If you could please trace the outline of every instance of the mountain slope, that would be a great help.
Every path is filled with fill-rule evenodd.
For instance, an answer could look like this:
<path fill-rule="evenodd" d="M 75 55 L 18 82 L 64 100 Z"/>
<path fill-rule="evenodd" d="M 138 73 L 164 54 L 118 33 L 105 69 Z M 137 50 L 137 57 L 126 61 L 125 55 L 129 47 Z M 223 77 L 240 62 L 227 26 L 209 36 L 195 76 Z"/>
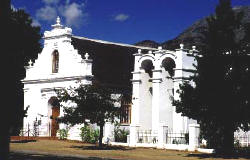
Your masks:
<path fill-rule="evenodd" d="M 158 48 L 156 47 L 161 46 L 165 49 L 169 49 L 172 50 L 178 48 L 179 48 L 179 44 L 182 43 L 185 45 L 185 48 L 191 48 L 191 46 L 195 45 L 199 50 L 200 46 L 204 45 L 204 37 L 202 33 L 206 30 L 207 26 L 207 22 L 206 19 L 207 17 L 204 18 L 199 20 L 194 23 L 180 34 L 175 38 L 171 40 L 168 40 L 162 43 L 158 43 L 153 41 L 148 40 L 139 42 L 134 45 L 145 46 L 151 45 L 150 47 Z M 238 13 L 243 12 L 242 24 L 244 24 L 236 31 L 237 35 L 237 40 L 239 40 L 243 37 L 244 37 L 245 32 L 244 31 L 243 25 L 250 23 L 250 6 L 240 6 L 234 8 L 235 12 Z"/>

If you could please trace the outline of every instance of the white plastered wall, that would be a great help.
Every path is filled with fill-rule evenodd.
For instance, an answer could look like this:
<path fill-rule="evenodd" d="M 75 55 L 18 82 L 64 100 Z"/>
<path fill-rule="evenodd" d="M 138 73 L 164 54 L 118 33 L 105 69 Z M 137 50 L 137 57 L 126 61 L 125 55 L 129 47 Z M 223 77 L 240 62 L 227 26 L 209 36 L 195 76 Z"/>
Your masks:
<path fill-rule="evenodd" d="M 28 110 L 27 117 L 24 118 L 24 129 L 27 129 L 28 123 L 31 130 L 33 127 L 33 123 L 36 119 L 41 121 L 41 125 L 39 126 L 41 129 L 39 136 L 50 136 L 49 125 L 51 112 L 51 108 L 48 104 L 48 100 L 53 96 L 57 96 L 56 95 L 55 89 L 59 89 L 72 87 L 76 87 L 80 84 L 91 84 L 92 72 L 92 60 L 88 58 L 88 54 L 86 54 L 85 59 L 82 59 L 80 54 L 78 52 L 71 44 L 72 31 L 70 28 L 64 27 L 60 24 L 60 20 L 58 17 L 56 25 L 52 25 L 53 29 L 50 31 L 45 31 L 44 36 L 44 47 L 42 51 L 38 56 L 34 63 L 30 62 L 26 69 L 26 76 L 23 81 L 24 85 L 24 108 L 30 106 Z M 52 54 L 56 49 L 59 54 L 59 66 L 58 73 L 52 73 Z M 79 131 L 80 125 L 72 127 L 69 132 L 69 139 L 80 140 Z M 60 116 L 63 115 L 63 110 L 61 107 L 60 112 Z M 60 128 L 65 127 L 67 125 L 60 124 Z"/>
<path fill-rule="evenodd" d="M 179 96 L 177 92 L 179 85 L 191 74 L 185 70 L 188 69 L 194 69 L 193 65 L 194 61 L 194 57 L 187 55 L 190 53 L 196 51 L 194 47 L 192 51 L 190 51 L 183 49 L 183 45 L 180 45 L 181 48 L 175 51 L 164 50 L 161 48 L 154 52 L 150 52 L 147 54 L 142 54 L 141 50 L 138 50 L 138 53 L 135 54 L 135 62 L 132 83 L 133 83 L 132 108 L 132 119 L 131 126 L 137 126 L 141 130 L 149 129 L 148 125 L 152 125 L 151 129 L 154 131 L 157 131 L 161 125 L 167 126 L 169 131 L 176 133 L 184 133 L 188 132 L 188 127 L 189 123 L 196 123 L 194 120 L 190 120 L 186 117 L 182 117 L 180 113 L 176 113 L 175 106 L 172 105 L 171 97 L 173 96 L 174 99 L 179 99 Z M 152 100 L 150 102 L 146 94 L 149 86 L 146 86 L 149 77 L 146 77 L 144 72 L 140 70 L 141 63 L 147 59 L 151 59 L 154 66 L 153 77 L 149 79 L 153 82 L 149 84 L 151 85 L 153 90 Z M 162 65 L 162 63 L 165 58 L 169 58 L 173 60 L 175 64 L 175 74 L 172 78 Z M 140 109 L 146 106 L 152 109 L 146 110 L 142 110 Z M 144 120 L 138 117 L 146 117 L 147 115 L 148 119 Z M 130 139 L 134 142 L 134 138 L 130 136 Z M 145 112 L 151 112 L 151 116 L 148 116 L 148 113 Z M 130 131 L 136 131 L 135 129 Z M 151 122 L 147 121 L 148 120 L 151 120 Z"/>

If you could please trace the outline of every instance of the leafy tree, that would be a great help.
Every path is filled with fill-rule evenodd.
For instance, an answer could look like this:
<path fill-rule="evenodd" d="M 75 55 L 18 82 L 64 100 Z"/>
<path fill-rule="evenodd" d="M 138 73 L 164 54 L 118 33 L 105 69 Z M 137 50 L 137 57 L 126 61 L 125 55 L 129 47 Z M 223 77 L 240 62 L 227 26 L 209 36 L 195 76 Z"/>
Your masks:
<path fill-rule="evenodd" d="M 181 112 L 185 116 L 198 120 L 201 126 L 201 134 L 208 142 L 208 147 L 214 148 L 219 152 L 224 152 L 231 153 L 233 149 L 234 139 L 234 131 L 240 128 L 244 130 L 249 130 L 250 118 L 250 95 L 250 57 L 242 50 L 244 43 L 236 40 L 236 30 L 239 28 L 241 15 L 237 15 L 232 11 L 230 0 L 220 0 L 218 7 L 217 5 L 215 15 L 208 18 L 208 29 L 205 35 L 206 37 L 206 45 L 200 54 L 195 56 L 197 63 L 196 67 L 197 71 L 191 78 L 195 83 L 195 87 L 186 82 L 180 86 L 180 100 L 175 101 L 173 102 L 176 107 L 177 112 Z"/>
<path fill-rule="evenodd" d="M 2 100 L 2 104 L 5 104 L 1 112 L 0 121 L 2 122 L 1 129 L 0 142 L 1 140 L 0 149 L 0 157 L 7 160 L 9 149 L 9 141 L 10 131 L 17 126 L 21 124 L 23 117 L 25 113 L 23 110 L 23 96 L 22 89 L 23 87 L 20 81 L 25 75 L 25 71 L 23 67 L 27 62 L 27 59 L 34 59 L 36 54 L 39 53 L 40 49 L 41 49 L 39 41 L 41 37 L 40 28 L 32 26 L 32 21 L 29 15 L 22 10 L 12 11 L 10 5 L 10 0 L 1 0 L 0 5 L 0 14 L 1 24 L 0 28 L 1 34 L 1 68 L 3 79 L 2 83 L 4 86 L 2 89 L 3 96 Z"/>
<path fill-rule="evenodd" d="M 20 113 L 15 115 L 16 119 L 13 119 L 13 125 L 12 130 L 13 130 L 11 134 L 18 134 L 19 130 L 22 125 L 22 120 L 25 113 L 23 109 L 23 85 L 20 80 L 25 79 L 25 71 L 24 66 L 28 65 L 28 61 L 30 60 L 34 61 L 37 57 L 38 54 L 41 50 L 41 46 L 40 42 L 41 36 L 40 31 L 40 27 L 34 26 L 32 24 L 32 20 L 29 14 L 28 14 L 23 10 L 11 10 L 11 23 L 10 27 L 11 32 L 10 36 L 11 40 L 11 46 L 10 50 L 11 64 L 15 74 L 11 75 L 12 79 L 16 82 L 13 82 L 13 93 L 13 97 L 15 100 L 14 109 L 16 112 L 14 113 Z"/>
<path fill-rule="evenodd" d="M 114 119 L 118 114 L 119 108 L 115 106 L 115 103 L 119 101 L 119 98 L 113 95 L 114 91 L 110 89 L 103 86 L 97 85 L 80 85 L 79 88 L 72 88 L 69 90 L 63 90 L 58 93 L 58 98 L 61 104 L 64 108 L 64 113 L 65 113 L 63 117 L 59 118 L 59 122 L 63 122 L 64 123 L 73 125 L 78 124 L 83 124 L 88 125 L 89 121 L 92 125 L 96 123 L 100 128 L 99 141 L 99 147 L 102 147 L 103 129 L 105 121 L 114 121 Z M 73 108 L 72 105 L 76 105 Z"/>

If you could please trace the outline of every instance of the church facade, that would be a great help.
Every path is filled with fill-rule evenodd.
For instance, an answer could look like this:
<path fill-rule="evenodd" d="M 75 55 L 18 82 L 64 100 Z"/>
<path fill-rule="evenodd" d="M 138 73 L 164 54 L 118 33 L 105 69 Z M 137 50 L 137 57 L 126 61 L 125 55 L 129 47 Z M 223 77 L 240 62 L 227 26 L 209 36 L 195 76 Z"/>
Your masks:
<path fill-rule="evenodd" d="M 187 51 L 181 43 L 179 50 L 171 51 L 160 48 L 153 48 L 123 44 L 91 39 L 83 37 L 73 36 L 71 29 L 60 24 L 60 18 L 57 18 L 56 24 L 52 25 L 53 29 L 44 33 L 44 47 L 35 62 L 30 62 L 26 69 L 26 78 L 22 81 L 24 84 L 24 108 L 28 107 L 27 117 L 25 117 L 23 126 L 25 129 L 34 130 L 34 126 L 37 125 L 39 130 L 39 136 L 56 136 L 58 128 L 66 128 L 66 125 L 56 123 L 55 118 L 63 115 L 63 110 L 57 100 L 55 91 L 64 88 L 76 87 L 80 84 L 90 84 L 97 82 L 117 89 L 119 94 L 126 92 L 132 93 L 132 100 L 129 102 L 121 102 L 122 112 L 119 118 L 121 125 L 131 132 L 128 138 L 128 142 L 132 145 L 138 142 L 140 138 L 140 133 L 147 133 L 160 142 L 160 137 L 164 138 L 161 133 L 165 132 L 180 133 L 187 133 L 189 124 L 197 122 L 181 115 L 175 112 L 175 108 L 172 104 L 172 98 L 176 99 L 180 98 L 177 92 L 180 84 L 187 80 L 190 75 L 188 71 L 193 70 L 194 59 L 191 55 L 197 53 L 195 47 Z M 114 125 L 110 123 L 106 123 L 104 130 L 104 142 L 108 140 L 114 141 Z M 78 125 L 70 128 L 68 139 L 76 140 L 80 140 L 80 127 L 83 125 Z M 141 139 L 141 141 L 151 143 L 153 138 L 150 140 Z"/>

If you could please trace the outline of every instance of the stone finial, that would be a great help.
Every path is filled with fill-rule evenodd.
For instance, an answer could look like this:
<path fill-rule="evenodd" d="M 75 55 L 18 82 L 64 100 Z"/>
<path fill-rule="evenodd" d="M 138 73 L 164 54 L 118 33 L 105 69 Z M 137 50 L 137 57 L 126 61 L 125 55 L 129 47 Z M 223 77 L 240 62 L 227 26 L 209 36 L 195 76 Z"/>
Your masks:
<path fill-rule="evenodd" d="M 192 50 L 195 51 L 196 50 L 196 46 L 192 46 Z"/>
<path fill-rule="evenodd" d="M 59 16 L 57 16 L 56 22 L 57 23 L 51 26 L 54 28 L 62 28 L 61 21 Z"/>
<path fill-rule="evenodd" d="M 61 21 L 59 16 L 57 16 L 56 22 L 57 26 L 58 24 L 59 26 Z"/>
<path fill-rule="evenodd" d="M 138 54 L 141 54 L 142 50 L 140 49 L 138 49 Z"/>
<path fill-rule="evenodd" d="M 32 66 L 33 62 L 32 63 L 31 58 L 29 62 L 28 63 L 30 68 Z"/>
<path fill-rule="evenodd" d="M 89 54 L 87 52 L 85 55 L 85 59 L 88 60 L 89 56 Z"/>
<path fill-rule="evenodd" d="M 162 46 L 158 46 L 158 49 L 161 50 L 162 50 Z"/>
<path fill-rule="evenodd" d="M 184 49 L 184 44 L 181 43 L 180 45 L 180 49 Z"/>

